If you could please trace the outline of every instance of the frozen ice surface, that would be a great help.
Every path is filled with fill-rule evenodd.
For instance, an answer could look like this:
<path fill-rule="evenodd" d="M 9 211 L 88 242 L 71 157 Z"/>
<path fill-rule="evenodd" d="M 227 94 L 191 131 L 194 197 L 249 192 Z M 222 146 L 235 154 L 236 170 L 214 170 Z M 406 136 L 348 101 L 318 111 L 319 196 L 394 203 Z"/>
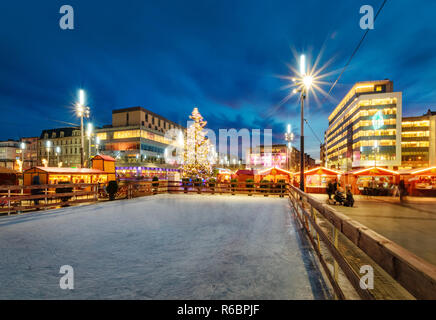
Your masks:
<path fill-rule="evenodd" d="M 316 264 L 309 246 L 296 230 L 294 218 L 290 214 L 288 200 L 280 198 L 206 195 L 159 195 L 150 197 L 80 206 L 24 215 L 0 217 L 0 299 L 276 299 L 325 299 L 331 297 Z M 62 265 L 71 265 L 74 269 L 74 290 L 62 290 L 59 286 L 59 270 Z"/>

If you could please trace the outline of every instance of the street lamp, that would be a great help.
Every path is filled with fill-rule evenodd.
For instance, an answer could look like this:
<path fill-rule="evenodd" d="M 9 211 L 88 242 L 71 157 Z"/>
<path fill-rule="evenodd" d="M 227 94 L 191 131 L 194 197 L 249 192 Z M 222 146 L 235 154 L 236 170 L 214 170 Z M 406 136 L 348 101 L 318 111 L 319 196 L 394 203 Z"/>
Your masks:
<path fill-rule="evenodd" d="M 306 73 L 306 58 L 304 54 L 300 56 L 300 77 L 297 79 L 293 77 L 293 81 L 298 85 L 298 88 L 293 91 L 295 93 L 300 92 L 301 110 L 300 128 L 301 132 L 300 139 L 300 189 L 304 192 L 304 171 L 305 167 L 304 150 L 304 102 L 306 98 L 307 94 L 311 87 L 314 81 L 313 77 Z"/>
<path fill-rule="evenodd" d="M 58 146 L 55 148 L 55 152 L 57 157 L 58 168 L 60 163 L 59 159 L 59 156 L 61 152 L 61 150 L 60 146 Z"/>
<path fill-rule="evenodd" d="M 374 154 L 374 158 L 375 168 L 376 166 L 377 156 L 378 150 L 379 152 L 378 142 L 376 139 L 374 142 L 374 148 L 373 146 Z"/>
<path fill-rule="evenodd" d="M 83 121 L 84 117 L 89 118 L 90 111 L 89 107 L 85 106 L 85 93 L 83 89 L 79 89 L 79 101 L 76 105 L 76 110 L 77 116 L 81 118 L 81 145 L 80 149 L 81 161 L 81 167 L 83 167 L 84 163 L 84 134 Z"/>
<path fill-rule="evenodd" d="M 47 162 L 49 166 L 50 163 L 50 149 L 52 144 L 50 140 L 47 140 L 46 142 L 47 158 Z"/>
<path fill-rule="evenodd" d="M 99 152 L 100 138 L 99 139 L 98 135 L 95 139 L 96 149 L 96 153 L 98 156 Z"/>
<path fill-rule="evenodd" d="M 91 153 L 92 135 L 93 131 L 93 127 L 92 123 L 88 122 L 87 125 L 87 130 L 86 134 L 88 138 L 89 143 L 88 158 L 88 162 L 90 165 Z"/>
<path fill-rule="evenodd" d="M 20 145 L 22 160 L 22 170 L 21 170 L 23 173 L 24 169 L 24 151 L 26 147 L 26 144 L 23 142 L 22 141 Z"/>

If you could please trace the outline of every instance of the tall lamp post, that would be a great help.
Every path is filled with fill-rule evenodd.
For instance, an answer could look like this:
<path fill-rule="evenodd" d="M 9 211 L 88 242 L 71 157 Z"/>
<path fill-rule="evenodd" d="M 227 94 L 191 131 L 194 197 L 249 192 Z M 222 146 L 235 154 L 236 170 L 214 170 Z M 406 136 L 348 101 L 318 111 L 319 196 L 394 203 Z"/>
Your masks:
<path fill-rule="evenodd" d="M 87 132 L 86 132 L 88 139 L 89 144 L 88 157 L 88 165 L 90 168 L 91 151 L 92 143 L 92 139 L 93 127 L 92 123 L 89 123 L 88 121 L 87 128 Z"/>
<path fill-rule="evenodd" d="M 292 146 L 292 142 L 294 138 L 294 134 L 292 132 L 292 128 L 291 124 L 288 124 L 287 127 L 287 131 L 285 134 L 285 140 L 288 142 L 287 147 L 288 152 L 287 153 L 287 170 L 290 170 L 291 168 L 291 163 Z"/>
<path fill-rule="evenodd" d="M 60 163 L 59 159 L 60 161 L 59 157 L 61 150 L 60 146 L 57 146 L 55 150 L 56 156 L 57 156 L 57 160 L 58 168 Z"/>
<path fill-rule="evenodd" d="M 308 91 L 312 85 L 313 81 L 313 76 L 306 74 L 306 58 L 304 54 L 300 56 L 300 78 L 296 79 L 294 77 L 293 81 L 296 82 L 299 87 L 298 89 L 294 89 L 294 93 L 300 92 L 301 109 L 300 130 L 301 128 L 300 141 L 300 189 L 304 192 L 304 171 L 305 167 L 304 144 L 304 102 L 306 98 Z"/>
<path fill-rule="evenodd" d="M 50 140 L 46 141 L 47 159 L 48 166 L 50 166 L 50 152 L 51 144 L 52 144 Z"/>
<path fill-rule="evenodd" d="M 24 169 L 24 154 L 26 146 L 25 142 L 21 142 L 20 147 L 21 151 L 22 163 L 22 170 L 21 170 L 23 173 Z"/>
<path fill-rule="evenodd" d="M 76 110 L 77 116 L 81 118 L 81 145 L 80 149 L 81 163 L 81 167 L 85 166 L 84 165 L 84 126 L 83 121 L 84 117 L 89 118 L 90 111 L 89 107 L 85 106 L 85 93 L 83 89 L 79 89 L 79 101 L 76 105 Z"/>

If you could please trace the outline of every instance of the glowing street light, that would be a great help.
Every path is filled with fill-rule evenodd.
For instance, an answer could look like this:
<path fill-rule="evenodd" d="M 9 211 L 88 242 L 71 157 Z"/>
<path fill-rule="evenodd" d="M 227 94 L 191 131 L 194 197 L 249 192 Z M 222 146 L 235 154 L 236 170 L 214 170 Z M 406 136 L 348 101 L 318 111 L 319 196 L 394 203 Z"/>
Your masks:
<path fill-rule="evenodd" d="M 21 172 L 23 172 L 24 164 L 24 152 L 26 148 L 26 146 L 25 142 L 21 142 L 20 146 L 21 152 L 21 158 L 22 156 L 21 163 L 22 163 L 21 168 Z"/>
<path fill-rule="evenodd" d="M 55 151 L 57 158 L 58 167 L 60 167 L 59 154 L 60 156 L 61 150 L 60 146 L 57 146 L 55 149 Z"/>
<path fill-rule="evenodd" d="M 76 105 L 76 112 L 78 117 L 80 117 L 81 121 L 81 145 L 80 149 L 81 159 L 81 167 L 83 167 L 84 163 L 84 134 L 83 121 L 84 117 L 89 119 L 90 112 L 90 108 L 86 106 L 85 105 L 85 92 L 82 88 L 79 91 L 79 100 L 77 104 Z"/>
<path fill-rule="evenodd" d="M 49 165 L 50 161 L 50 150 L 52 143 L 50 140 L 47 140 L 46 142 L 46 146 L 47 156 L 48 154 L 47 158 L 47 162 Z"/>

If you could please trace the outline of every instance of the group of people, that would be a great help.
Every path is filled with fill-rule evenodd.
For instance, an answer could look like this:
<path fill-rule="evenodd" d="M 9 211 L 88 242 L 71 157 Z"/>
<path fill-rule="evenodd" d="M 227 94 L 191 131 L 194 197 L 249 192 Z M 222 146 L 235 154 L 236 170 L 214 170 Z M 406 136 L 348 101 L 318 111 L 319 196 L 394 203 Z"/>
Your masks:
<path fill-rule="evenodd" d="M 329 198 L 329 202 L 331 200 L 333 195 L 333 201 L 342 205 L 349 207 L 353 207 L 354 205 L 354 198 L 350 186 L 346 186 L 345 194 L 344 196 L 344 191 L 339 182 L 338 183 L 337 179 L 333 180 L 335 181 L 329 180 L 327 187 L 327 193 Z"/>

